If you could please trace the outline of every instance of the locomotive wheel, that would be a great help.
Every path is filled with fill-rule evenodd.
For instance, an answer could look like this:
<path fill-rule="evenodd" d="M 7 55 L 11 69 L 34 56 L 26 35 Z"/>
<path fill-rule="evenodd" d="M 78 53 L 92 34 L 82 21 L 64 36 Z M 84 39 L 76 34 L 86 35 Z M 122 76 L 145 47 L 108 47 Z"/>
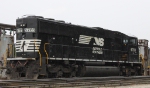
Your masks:
<path fill-rule="evenodd" d="M 26 78 L 29 79 L 38 79 L 39 74 L 38 73 L 38 64 L 34 63 L 29 65 L 31 67 L 26 68 Z"/>
<path fill-rule="evenodd" d="M 86 67 L 81 65 L 79 65 L 78 69 L 77 76 L 82 77 L 83 77 L 86 71 Z"/>
<path fill-rule="evenodd" d="M 123 72 L 121 70 L 119 73 L 119 76 L 123 76 Z"/>
<path fill-rule="evenodd" d="M 137 76 L 138 75 L 137 68 L 134 68 L 134 76 Z"/>
<path fill-rule="evenodd" d="M 64 65 L 58 64 L 60 65 L 48 65 L 47 68 L 47 73 L 49 78 L 59 78 L 64 77 L 68 78 L 72 77 L 76 77 L 76 69 L 74 65 Z"/>
<path fill-rule="evenodd" d="M 74 77 L 76 77 L 76 72 L 74 71 L 70 73 L 63 73 L 63 77 L 69 78 Z"/>
<path fill-rule="evenodd" d="M 63 77 L 69 78 L 72 77 L 71 74 L 72 73 L 65 73 L 64 72 Z"/>
<path fill-rule="evenodd" d="M 71 71 L 71 76 L 69 77 L 76 77 L 76 72 L 74 70 L 72 73 Z"/>
<path fill-rule="evenodd" d="M 134 76 L 138 76 L 138 72 L 136 70 L 134 73 Z"/>
<path fill-rule="evenodd" d="M 39 75 L 40 74 L 36 74 L 30 73 L 32 74 L 28 73 L 26 76 L 27 79 L 37 79 Z"/>
<path fill-rule="evenodd" d="M 44 75 L 38 75 L 37 73 L 38 77 L 36 78 L 40 79 L 44 79 L 48 77 Z"/>
<path fill-rule="evenodd" d="M 120 69 L 119 76 L 123 76 L 124 74 L 123 70 L 125 69 L 120 66 Z"/>
<path fill-rule="evenodd" d="M 57 73 L 50 73 L 52 74 L 48 77 L 53 78 L 58 78 L 58 77 Z"/>
<path fill-rule="evenodd" d="M 63 72 L 61 70 L 56 73 L 56 78 L 60 78 L 63 77 Z"/>
<path fill-rule="evenodd" d="M 131 68 L 126 68 L 126 76 L 131 76 Z"/>

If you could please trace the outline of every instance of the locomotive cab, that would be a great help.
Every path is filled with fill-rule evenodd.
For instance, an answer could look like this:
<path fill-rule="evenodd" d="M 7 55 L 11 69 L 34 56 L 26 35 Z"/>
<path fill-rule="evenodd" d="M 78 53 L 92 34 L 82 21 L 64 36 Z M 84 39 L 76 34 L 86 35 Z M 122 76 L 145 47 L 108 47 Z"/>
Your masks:
<path fill-rule="evenodd" d="M 138 43 L 138 39 L 135 37 L 129 37 L 128 51 L 128 58 L 129 60 L 127 61 L 131 62 L 135 62 L 139 61 L 139 56 Z"/>
<path fill-rule="evenodd" d="M 123 57 L 124 57 L 123 60 L 125 61 L 132 62 L 136 62 L 140 59 L 138 57 L 139 53 L 138 46 L 138 41 L 136 40 L 139 40 L 135 37 L 130 36 L 126 37 L 123 39 L 123 52 L 124 50 L 122 58 Z"/>

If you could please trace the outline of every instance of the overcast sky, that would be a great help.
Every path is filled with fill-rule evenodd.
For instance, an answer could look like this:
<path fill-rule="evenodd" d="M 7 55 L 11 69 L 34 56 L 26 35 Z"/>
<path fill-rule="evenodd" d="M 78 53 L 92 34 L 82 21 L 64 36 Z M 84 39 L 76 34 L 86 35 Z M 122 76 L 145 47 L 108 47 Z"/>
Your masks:
<path fill-rule="evenodd" d="M 111 30 L 119 31 L 127 34 L 131 34 L 138 37 L 138 38 L 147 39 L 150 41 L 150 0 L 23 0 L 1 0 L 0 3 L 0 23 L 13 24 L 15 25 L 15 22 L 18 17 L 22 17 L 24 15 L 38 15 L 42 16 L 46 18 L 53 18 L 59 20 L 63 20 L 67 22 L 70 22 L 74 24 L 82 25 L 92 27 L 100 27 L 105 28 Z"/>

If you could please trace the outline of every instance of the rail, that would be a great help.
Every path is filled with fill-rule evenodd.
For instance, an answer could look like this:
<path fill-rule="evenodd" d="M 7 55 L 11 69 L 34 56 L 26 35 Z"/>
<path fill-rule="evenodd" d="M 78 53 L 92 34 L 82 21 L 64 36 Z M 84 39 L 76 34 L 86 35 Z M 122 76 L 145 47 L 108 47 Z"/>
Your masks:
<path fill-rule="evenodd" d="M 150 76 L 138 76 L 126 77 L 117 76 L 113 77 L 89 77 L 73 78 L 56 78 L 46 79 L 30 80 L 31 79 L 25 80 L 1 80 L 0 83 L 1 87 L 4 88 L 17 88 L 15 87 L 24 88 L 29 88 L 33 87 L 44 88 L 62 88 L 60 87 L 65 88 L 63 87 L 68 88 L 75 88 L 80 87 L 80 88 L 82 87 L 87 88 L 92 87 L 90 88 L 97 87 L 95 88 L 99 87 L 98 88 L 104 87 L 103 88 L 107 87 L 111 87 L 115 88 L 121 86 L 137 85 L 144 84 L 150 84 Z"/>

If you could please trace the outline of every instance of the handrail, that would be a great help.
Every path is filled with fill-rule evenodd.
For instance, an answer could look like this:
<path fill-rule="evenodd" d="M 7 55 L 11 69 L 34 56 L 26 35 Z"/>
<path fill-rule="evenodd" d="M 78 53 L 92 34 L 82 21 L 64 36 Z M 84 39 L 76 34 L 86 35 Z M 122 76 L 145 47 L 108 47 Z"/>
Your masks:
<path fill-rule="evenodd" d="M 38 49 L 36 44 L 34 40 L 34 44 L 38 50 L 38 52 L 40 56 L 40 66 L 42 66 L 42 60 L 40 50 Z"/>
<path fill-rule="evenodd" d="M 12 50 L 13 45 L 11 44 L 10 43 L 8 47 L 10 47 L 8 55 L 10 57 L 11 56 L 13 51 Z"/>
<path fill-rule="evenodd" d="M 143 55 L 141 53 L 139 56 L 141 60 L 143 66 L 144 66 L 145 60 Z"/>
<path fill-rule="evenodd" d="M 46 59 L 48 65 L 48 54 L 45 48 L 46 45 L 50 43 L 45 43 L 44 46 L 44 50 L 46 54 Z"/>
<path fill-rule="evenodd" d="M 4 67 L 6 67 L 7 61 L 7 55 L 8 49 L 6 49 L 6 53 L 4 54 L 3 55 L 4 63 Z"/>

